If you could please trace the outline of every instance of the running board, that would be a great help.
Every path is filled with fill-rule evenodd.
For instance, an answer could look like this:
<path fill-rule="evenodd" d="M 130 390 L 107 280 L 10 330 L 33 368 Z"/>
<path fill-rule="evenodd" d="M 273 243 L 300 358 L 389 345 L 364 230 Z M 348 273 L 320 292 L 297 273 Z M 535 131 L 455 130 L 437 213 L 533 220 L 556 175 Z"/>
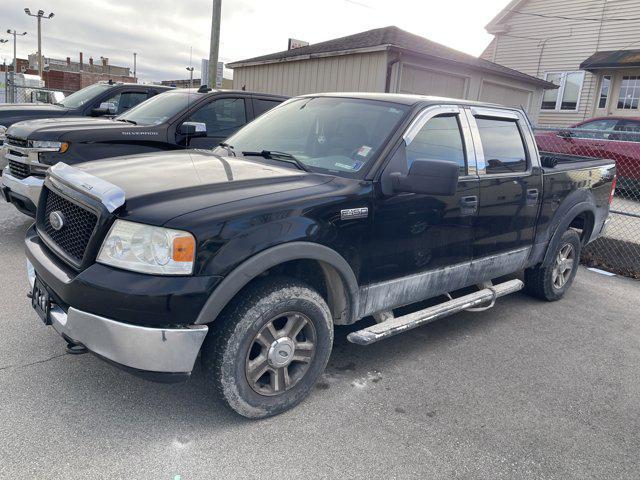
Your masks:
<path fill-rule="evenodd" d="M 495 299 L 521 290 L 524 285 L 522 280 L 512 280 L 457 298 L 445 302 L 401 317 L 392 318 L 358 331 L 350 333 L 346 338 L 352 343 L 363 345 L 368 345 L 453 314 L 482 305 L 483 303 L 496 301 Z"/>

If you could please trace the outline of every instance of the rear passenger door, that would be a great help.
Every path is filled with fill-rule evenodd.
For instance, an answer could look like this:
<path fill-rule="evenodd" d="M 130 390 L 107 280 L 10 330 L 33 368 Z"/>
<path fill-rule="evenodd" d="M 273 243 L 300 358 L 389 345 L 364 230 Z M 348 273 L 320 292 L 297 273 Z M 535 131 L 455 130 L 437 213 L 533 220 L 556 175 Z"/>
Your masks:
<path fill-rule="evenodd" d="M 515 110 L 505 110 L 494 108 L 472 108 L 467 110 L 473 136 L 479 176 L 479 205 L 475 231 L 474 250 L 474 259 L 530 247 L 533 242 L 539 206 L 542 196 L 542 173 L 537 161 L 534 139 L 523 115 Z"/>
<path fill-rule="evenodd" d="M 247 123 L 247 110 L 244 97 L 225 97 L 218 98 L 202 106 L 195 111 L 191 113 L 186 121 L 206 123 L 207 131 L 206 137 L 192 138 L 189 144 L 189 148 L 201 148 L 206 149 L 213 148 L 230 136 Z"/>

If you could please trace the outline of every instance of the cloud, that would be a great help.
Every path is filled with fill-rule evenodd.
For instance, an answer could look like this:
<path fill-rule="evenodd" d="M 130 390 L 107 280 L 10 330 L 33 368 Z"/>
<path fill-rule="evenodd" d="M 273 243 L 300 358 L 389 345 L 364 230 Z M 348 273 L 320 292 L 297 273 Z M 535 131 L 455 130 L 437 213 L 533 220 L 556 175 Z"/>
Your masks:
<path fill-rule="evenodd" d="M 285 49 L 289 36 L 314 43 L 382 26 L 393 25 L 461 50 L 478 55 L 490 39 L 483 27 L 509 0 L 450 0 L 446 2 L 417 2 L 413 0 L 326 0 L 319 2 L 304 0 L 223 0 L 220 57 L 225 63 Z M 208 56 L 210 36 L 211 0 L 48 0 L 46 13 L 54 11 L 54 19 L 43 21 L 43 52 L 45 56 L 64 59 L 68 56 L 76 61 L 81 50 L 87 58 L 108 57 L 111 64 L 133 66 L 133 51 L 138 53 L 138 74 L 143 81 L 186 78 L 186 67 L 192 62 L 198 77 L 201 59 Z M 37 50 L 36 20 L 24 14 L 25 0 L 2 0 L 0 8 L 0 33 L 9 28 L 29 32 L 18 40 L 18 55 L 23 58 Z M 12 57 L 12 43 L 0 44 L 0 60 L 5 57 L 9 63 Z"/>

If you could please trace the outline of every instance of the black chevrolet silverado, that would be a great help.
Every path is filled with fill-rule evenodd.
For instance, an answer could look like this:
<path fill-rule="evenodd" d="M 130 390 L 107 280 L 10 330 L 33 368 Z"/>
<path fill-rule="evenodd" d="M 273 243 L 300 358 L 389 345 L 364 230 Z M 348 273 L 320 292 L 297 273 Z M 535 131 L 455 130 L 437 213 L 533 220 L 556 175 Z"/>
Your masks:
<path fill-rule="evenodd" d="M 26 237 L 31 302 L 40 319 L 64 337 L 71 353 L 88 351 L 140 376 L 170 382 L 188 378 L 200 353 L 205 369 L 226 404 L 245 417 L 260 418 L 286 411 L 306 397 L 325 368 L 332 348 L 334 325 L 352 324 L 368 316 L 361 329 L 348 334 L 350 342 L 364 346 L 459 311 L 492 308 L 497 298 L 524 288 L 534 296 L 550 301 L 562 298 L 575 278 L 582 247 L 599 236 L 606 224 L 615 181 L 615 163 L 606 160 L 546 158 L 543 166 L 529 125 L 521 110 L 457 100 L 394 94 L 327 94 L 298 97 L 283 103 L 240 130 L 215 151 L 187 150 L 101 160 L 73 167 L 60 163 L 48 170 L 35 222 Z M 517 278 L 491 282 L 522 270 L 524 281 Z"/>
<path fill-rule="evenodd" d="M 116 115 L 121 113 L 156 94 L 169 90 L 170 87 L 157 85 L 127 84 L 109 81 L 93 84 L 70 95 L 57 104 L 23 103 L 12 103 L 0 105 L 0 144 L 1 146 L 7 128 L 17 122 L 34 119 L 67 117 Z"/>
<path fill-rule="evenodd" d="M 61 161 L 68 165 L 109 157 L 188 148 L 213 148 L 251 120 L 282 102 L 286 97 L 240 91 L 211 90 L 204 86 L 197 90 L 184 89 L 174 90 L 148 100 L 114 118 L 95 118 L 43 119 L 16 123 L 6 131 L 5 156 L 7 163 L 2 176 L 2 192 L 5 199 L 13 204 L 23 213 L 34 217 L 36 207 L 46 170 L 51 166 Z"/>

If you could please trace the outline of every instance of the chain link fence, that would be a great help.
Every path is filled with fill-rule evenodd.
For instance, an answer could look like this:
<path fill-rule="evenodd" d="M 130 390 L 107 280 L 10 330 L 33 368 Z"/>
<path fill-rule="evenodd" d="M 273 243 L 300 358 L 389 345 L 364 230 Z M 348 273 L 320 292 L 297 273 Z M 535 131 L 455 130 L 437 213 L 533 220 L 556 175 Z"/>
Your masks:
<path fill-rule="evenodd" d="M 611 219 L 603 236 L 585 248 L 582 258 L 584 264 L 640 279 L 640 121 L 637 125 L 627 122 L 627 126 L 613 130 L 595 130 L 539 127 L 535 129 L 537 143 L 541 153 L 547 152 L 589 157 L 610 159 L 616 161 L 618 180 L 611 210 Z"/>
<path fill-rule="evenodd" d="M 73 92 L 67 91 L 38 87 L 18 85 L 13 84 L 11 80 L 8 79 L 3 96 L 6 103 L 55 103 L 60 102 L 63 98 Z"/>

